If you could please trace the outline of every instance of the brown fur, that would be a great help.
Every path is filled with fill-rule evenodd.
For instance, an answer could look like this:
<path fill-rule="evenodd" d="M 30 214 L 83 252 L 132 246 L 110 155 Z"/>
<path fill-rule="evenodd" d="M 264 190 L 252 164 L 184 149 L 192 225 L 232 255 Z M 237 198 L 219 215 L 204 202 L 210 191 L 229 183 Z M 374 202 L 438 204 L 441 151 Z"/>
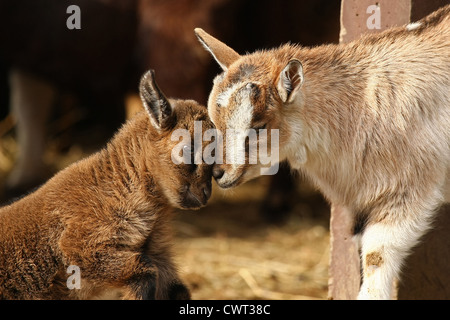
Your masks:
<path fill-rule="evenodd" d="M 177 270 L 172 260 L 170 232 L 171 207 L 195 208 L 205 204 L 211 192 L 211 167 L 204 164 L 196 166 L 185 164 L 175 165 L 171 159 L 171 151 L 177 142 L 171 140 L 171 133 L 178 128 L 187 128 L 192 134 L 194 120 L 203 120 L 203 128 L 213 127 L 207 118 L 206 108 L 190 100 L 170 100 L 171 114 L 171 127 L 157 127 L 148 115 L 153 116 L 151 109 L 137 115 L 125 124 L 103 150 L 70 166 L 56 175 L 34 193 L 0 210 L 0 299 L 50 299 L 93 298 L 107 289 L 124 288 L 123 299 L 148 299 L 189 298 L 189 293 L 177 276 Z M 65 282 L 69 276 L 66 272 L 68 265 L 77 265 L 81 272 L 81 289 L 68 290 Z M 188 193 L 195 194 L 201 203 L 189 200 Z M 149 75 L 143 82 L 151 80 Z M 144 99 L 144 104 L 152 104 Z"/>
<path fill-rule="evenodd" d="M 223 65 L 224 73 L 216 77 L 208 104 L 209 114 L 216 127 L 222 131 L 226 130 L 233 115 L 250 109 L 241 102 L 243 92 L 253 85 L 249 95 L 252 119 L 247 128 L 264 126 L 268 129 L 279 129 L 280 141 L 280 161 L 288 160 L 291 166 L 304 172 L 333 204 L 348 207 L 354 215 L 355 229 L 361 236 L 363 261 L 368 253 L 376 251 L 384 263 L 372 280 L 363 285 L 360 298 L 388 298 L 386 281 L 397 275 L 403 258 L 429 226 L 436 209 L 450 192 L 450 4 L 418 22 L 418 28 L 395 27 L 378 34 L 367 35 L 348 44 L 330 45 L 308 48 L 288 44 L 275 49 L 240 56 L 230 63 L 228 58 L 234 54 L 223 44 L 209 44 L 216 41 L 200 29 L 195 29 L 199 39 Z M 258 165 L 238 165 L 223 164 L 215 166 L 213 173 L 220 186 L 227 187 L 235 186 L 259 175 Z M 381 272 L 387 272 L 385 276 L 378 276 Z M 225 100 L 228 105 L 220 105 Z"/>

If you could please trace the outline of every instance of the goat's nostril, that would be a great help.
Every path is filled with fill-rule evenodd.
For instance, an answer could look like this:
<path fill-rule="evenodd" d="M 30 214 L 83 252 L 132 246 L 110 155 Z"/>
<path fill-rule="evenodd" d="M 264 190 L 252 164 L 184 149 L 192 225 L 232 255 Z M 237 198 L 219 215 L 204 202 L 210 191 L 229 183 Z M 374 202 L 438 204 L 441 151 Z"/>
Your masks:
<path fill-rule="evenodd" d="M 225 172 L 222 168 L 215 166 L 213 169 L 213 176 L 216 180 L 222 178 L 222 176 L 223 176 Z"/>

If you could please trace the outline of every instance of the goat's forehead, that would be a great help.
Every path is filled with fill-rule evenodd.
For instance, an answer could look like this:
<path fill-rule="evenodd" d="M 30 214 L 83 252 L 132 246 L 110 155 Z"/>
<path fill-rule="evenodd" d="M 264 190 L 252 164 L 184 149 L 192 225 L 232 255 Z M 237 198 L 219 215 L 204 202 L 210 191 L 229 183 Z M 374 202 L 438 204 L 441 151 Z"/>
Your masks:
<path fill-rule="evenodd" d="M 231 83 L 235 83 L 248 81 L 252 79 L 256 74 L 257 68 L 254 64 L 252 64 L 245 62 L 243 62 L 231 69 L 227 73 L 227 78 Z"/>
<path fill-rule="evenodd" d="M 230 86 L 217 91 L 213 101 L 210 104 L 209 113 L 211 118 L 216 126 L 222 129 L 226 128 L 235 129 L 245 129 L 249 128 L 252 121 L 254 107 L 251 98 L 251 88 L 244 82 L 237 82 Z"/>
<path fill-rule="evenodd" d="M 202 124 L 201 128 L 203 131 L 214 128 L 214 126 L 211 120 L 208 116 L 208 113 L 206 107 L 192 102 L 187 103 L 182 101 L 176 105 L 173 105 L 177 120 L 176 129 L 184 129 L 193 132 L 197 122 Z"/>
<path fill-rule="evenodd" d="M 219 107 L 230 107 L 230 98 L 244 85 L 240 82 L 236 83 L 233 83 L 233 84 L 218 91 L 216 98 L 216 105 Z"/>
<path fill-rule="evenodd" d="M 219 127 L 236 128 L 249 128 L 254 114 L 254 107 L 251 101 L 251 88 L 247 86 L 250 83 L 257 84 L 261 84 L 261 71 L 257 64 L 247 59 L 243 60 L 233 65 L 227 70 L 215 77 L 214 81 L 214 87 L 208 105 L 208 112 L 215 125 Z"/>
<path fill-rule="evenodd" d="M 244 83 L 249 81 L 253 81 L 254 78 L 258 78 L 260 72 L 258 72 L 259 68 L 255 65 L 244 61 L 236 65 L 233 65 L 227 70 L 216 76 L 214 80 L 214 84 L 219 84 L 226 87 L 230 87 L 236 84 L 240 83 Z"/>

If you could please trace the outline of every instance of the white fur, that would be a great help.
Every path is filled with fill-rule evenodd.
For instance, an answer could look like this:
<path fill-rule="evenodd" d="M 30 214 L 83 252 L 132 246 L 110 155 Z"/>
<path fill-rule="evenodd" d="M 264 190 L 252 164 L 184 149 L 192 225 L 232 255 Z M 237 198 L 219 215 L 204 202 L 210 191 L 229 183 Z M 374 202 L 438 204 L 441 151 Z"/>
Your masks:
<path fill-rule="evenodd" d="M 407 220 L 395 225 L 374 224 L 368 227 L 363 234 L 361 240 L 361 255 L 363 270 L 364 281 L 360 289 L 358 299 L 363 300 L 368 300 L 391 299 L 394 279 L 398 277 L 405 258 L 410 252 L 411 248 L 416 244 L 421 236 L 428 228 L 428 223 L 426 220 L 421 223 Z M 379 265 L 367 265 L 367 256 L 374 253 L 379 254 L 382 260 Z"/>
<path fill-rule="evenodd" d="M 253 112 L 254 108 L 250 99 L 251 88 L 241 83 L 240 83 L 234 85 L 222 93 L 218 99 L 220 99 L 224 102 L 223 106 L 229 105 L 230 99 L 234 99 L 239 106 L 230 116 L 227 121 L 226 128 L 227 132 L 226 147 L 226 163 L 231 164 L 234 170 L 231 172 L 226 172 L 220 180 L 220 184 L 226 184 L 235 180 L 240 173 L 237 170 L 241 164 L 243 164 L 245 160 L 245 139 L 248 134 L 248 130 L 251 126 L 251 122 L 253 117 Z"/>
<path fill-rule="evenodd" d="M 402 265 L 412 248 L 418 243 L 420 239 L 429 229 L 432 223 L 435 209 L 442 200 L 441 190 L 438 187 L 433 194 L 422 205 L 416 204 L 411 204 L 408 208 L 410 212 L 407 215 L 403 210 L 406 208 L 402 208 L 397 212 L 392 208 L 390 213 L 393 215 L 403 216 L 402 220 L 372 224 L 368 226 L 360 238 L 361 252 L 361 257 L 364 281 L 360 289 L 358 299 L 391 299 L 392 295 L 393 281 L 399 277 Z M 367 256 L 374 253 L 378 254 L 382 260 L 378 265 L 372 265 L 367 262 Z"/>
<path fill-rule="evenodd" d="M 217 97 L 216 103 L 221 107 L 227 107 L 229 104 L 231 96 L 235 94 L 236 90 L 242 87 L 242 83 L 237 83 L 232 86 L 219 94 Z"/>
<path fill-rule="evenodd" d="M 231 89 L 235 89 L 230 93 L 228 95 L 228 101 L 231 96 L 235 96 L 236 103 L 239 107 L 234 110 L 234 111 L 227 121 L 227 128 L 234 129 L 241 129 L 246 130 L 251 127 L 251 123 L 253 116 L 253 111 L 254 107 L 251 103 L 250 98 L 251 89 L 238 84 L 235 84 Z"/>
<path fill-rule="evenodd" d="M 420 27 L 421 26 L 421 22 L 413 22 L 415 23 L 411 23 L 406 26 L 406 28 L 409 32 L 410 31 L 414 30 Z"/>
<path fill-rule="evenodd" d="M 249 97 L 250 91 L 246 88 L 240 88 L 235 90 L 237 93 L 235 98 L 239 101 L 239 106 L 231 115 L 227 122 L 227 130 L 234 130 L 235 136 L 230 140 L 227 133 L 227 140 L 226 149 L 227 158 L 231 156 L 233 167 L 237 167 L 240 162 L 236 157 L 241 155 L 245 155 L 245 146 L 244 144 L 247 132 L 250 127 L 253 116 L 253 105 L 252 105 Z"/>
<path fill-rule="evenodd" d="M 361 253 L 364 281 L 360 289 L 358 299 L 362 300 L 389 299 L 392 297 L 392 284 L 395 276 L 399 273 L 401 264 L 405 255 L 405 251 L 409 250 L 409 246 L 406 240 L 408 232 L 403 228 L 388 227 L 381 224 L 375 224 L 367 228 L 361 239 L 362 248 Z M 381 258 L 380 265 L 371 265 L 367 263 L 367 254 L 378 254 Z"/>

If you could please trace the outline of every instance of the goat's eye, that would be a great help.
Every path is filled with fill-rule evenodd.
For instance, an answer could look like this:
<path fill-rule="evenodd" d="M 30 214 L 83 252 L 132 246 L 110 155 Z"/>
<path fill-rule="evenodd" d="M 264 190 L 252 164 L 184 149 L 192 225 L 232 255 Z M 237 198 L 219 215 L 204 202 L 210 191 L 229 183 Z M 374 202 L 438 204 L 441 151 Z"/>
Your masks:
<path fill-rule="evenodd" d="M 257 126 L 253 128 L 257 131 L 261 130 L 266 129 L 267 124 L 265 122 L 265 124 L 258 126 Z"/>
<path fill-rule="evenodd" d="M 195 163 L 195 158 L 194 149 L 192 146 L 188 145 L 184 145 L 182 149 L 183 149 L 183 153 L 184 163 L 188 165 L 189 166 L 189 170 L 192 172 L 196 170 L 197 166 Z"/>
<path fill-rule="evenodd" d="M 193 162 L 193 148 L 189 145 L 184 145 L 182 149 L 183 155 L 183 159 L 185 164 L 192 164 Z"/>
<path fill-rule="evenodd" d="M 183 148 L 183 153 L 184 155 L 188 155 L 188 154 L 190 155 L 192 151 L 191 148 L 192 147 L 188 145 L 184 145 Z"/>

